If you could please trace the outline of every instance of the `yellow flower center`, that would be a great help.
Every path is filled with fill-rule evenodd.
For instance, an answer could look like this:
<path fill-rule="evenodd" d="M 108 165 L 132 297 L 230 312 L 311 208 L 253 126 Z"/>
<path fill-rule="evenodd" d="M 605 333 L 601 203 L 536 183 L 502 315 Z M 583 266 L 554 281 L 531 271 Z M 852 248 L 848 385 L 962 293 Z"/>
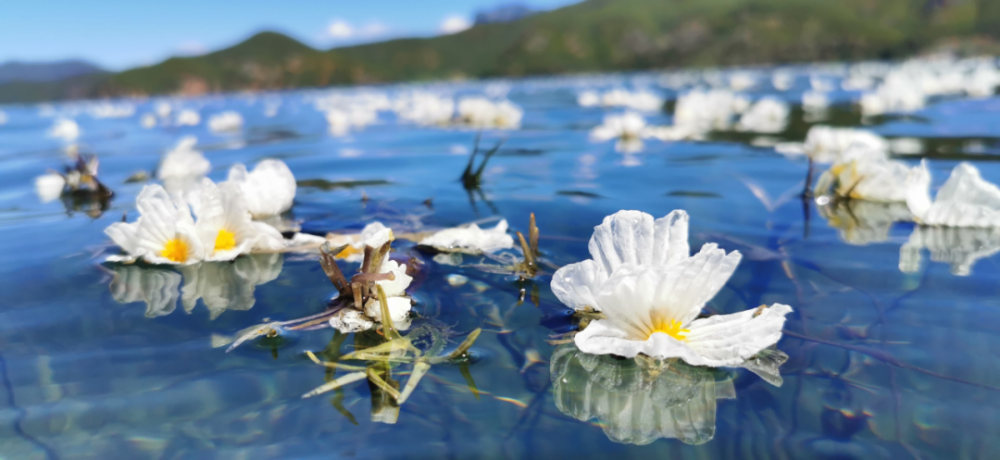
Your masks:
<path fill-rule="evenodd" d="M 186 243 L 179 238 L 175 238 L 166 242 L 163 249 L 160 254 L 163 257 L 173 262 L 182 263 L 186 262 L 188 253 L 188 247 Z"/>
<path fill-rule="evenodd" d="M 688 339 L 684 335 L 690 332 L 690 330 L 681 328 L 682 324 L 680 321 L 674 320 L 670 320 L 670 323 L 660 322 L 654 330 L 650 334 L 651 337 L 653 333 L 661 332 L 681 341 L 685 341 Z"/>
<path fill-rule="evenodd" d="M 215 246 L 214 250 L 217 251 L 230 250 L 236 247 L 236 241 L 234 233 L 224 229 L 221 229 L 218 234 L 215 242 Z"/>
<path fill-rule="evenodd" d="M 344 250 L 343 250 L 338 254 L 335 257 L 339 259 L 345 259 L 349 257 L 354 254 L 359 254 L 363 250 L 355 248 L 351 245 L 347 245 Z"/>

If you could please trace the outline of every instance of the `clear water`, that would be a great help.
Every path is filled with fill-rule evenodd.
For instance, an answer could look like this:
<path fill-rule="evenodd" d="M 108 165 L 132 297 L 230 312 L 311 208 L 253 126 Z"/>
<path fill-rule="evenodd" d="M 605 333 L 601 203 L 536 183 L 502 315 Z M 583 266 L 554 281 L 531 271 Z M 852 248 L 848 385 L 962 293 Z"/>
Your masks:
<path fill-rule="evenodd" d="M 382 114 L 380 123 L 346 137 L 332 137 L 305 92 L 270 95 L 284 102 L 273 119 L 263 115 L 263 99 L 237 95 L 181 103 L 202 106 L 202 116 L 227 109 L 240 111 L 248 122 L 241 135 L 213 135 L 204 127 L 142 129 L 136 117 L 107 121 L 79 115 L 81 151 L 101 157 L 101 177 L 118 194 L 99 217 L 84 204 L 37 201 L 32 178 L 64 163 L 63 144 L 44 135 L 53 122 L 34 107 L 4 107 L 11 120 L 0 129 L 0 455 L 5 458 L 270 458 L 279 457 L 452 458 L 994 458 L 997 453 L 1000 327 L 997 247 L 982 241 L 981 257 L 965 271 L 924 254 L 916 273 L 899 271 L 900 252 L 914 225 L 878 221 L 879 210 L 819 209 L 798 199 L 808 165 L 752 144 L 753 136 L 717 133 L 707 142 L 647 142 L 645 152 L 626 159 L 609 143 L 589 143 L 586 130 L 599 123 L 606 110 L 576 106 L 574 88 L 556 80 L 513 82 L 509 97 L 526 110 L 521 131 L 483 132 L 483 145 L 506 140 L 487 168 L 481 193 L 470 196 L 458 180 L 476 136 L 472 131 L 413 127 Z M 183 135 L 196 134 L 213 166 L 212 179 L 222 180 L 231 163 L 281 157 L 300 180 L 322 179 L 335 183 L 328 187 L 300 187 L 293 213 L 309 233 L 356 231 L 372 220 L 407 229 L 447 227 L 496 215 L 506 217 L 514 230 L 527 231 L 529 212 L 537 214 L 545 258 L 556 267 L 588 258 L 586 240 L 603 217 L 621 209 L 638 209 L 659 217 L 679 207 L 691 213 L 693 248 L 709 240 L 745 255 L 737 272 L 707 310 L 726 314 L 780 301 L 794 306 L 778 348 L 788 354 L 779 388 L 746 370 L 698 371 L 634 391 L 634 405 L 664 409 L 677 437 L 636 445 L 612 440 L 652 441 L 636 434 L 646 421 L 625 417 L 629 387 L 615 387 L 585 369 L 581 358 L 547 341 L 572 327 L 568 312 L 549 290 L 549 273 L 522 284 L 514 277 L 436 263 L 410 243 L 398 242 L 399 254 L 423 260 L 423 273 L 411 288 L 427 343 L 450 350 L 477 326 L 484 329 L 467 364 L 435 364 L 392 424 L 372 421 L 372 391 L 363 380 L 317 398 L 300 398 L 331 376 L 304 356 L 304 350 L 344 353 L 367 338 L 338 336 L 330 329 L 296 333 L 277 341 L 252 343 L 227 354 L 223 345 L 238 331 L 262 322 L 297 318 L 322 311 L 334 291 L 313 255 L 268 255 L 203 269 L 217 290 L 201 299 L 168 297 L 152 307 L 119 291 L 124 277 L 145 275 L 179 289 L 185 280 L 179 272 L 125 273 L 99 263 L 112 249 L 102 230 L 131 211 L 142 183 L 123 183 L 134 171 L 154 169 L 162 152 Z M 959 159 L 974 159 L 986 179 L 999 183 L 1000 98 L 971 101 L 940 101 L 910 117 L 881 117 L 868 127 L 889 137 L 923 137 L 937 186 Z M 858 126 L 861 118 L 843 106 L 830 115 L 834 123 Z M 798 120 L 781 138 L 801 141 L 808 125 Z M 611 403 L 601 407 L 586 397 L 620 390 Z M 628 84 L 630 76 L 603 78 L 605 84 Z M 653 125 L 670 122 L 666 113 L 647 118 Z M 803 85 L 780 96 L 798 100 Z M 405 381 L 408 368 L 400 366 L 393 378 Z M 458 90 L 479 93 L 485 88 L 470 84 Z M 453 286 L 455 273 L 469 280 Z M 529 294 L 537 287 L 537 307 Z"/>

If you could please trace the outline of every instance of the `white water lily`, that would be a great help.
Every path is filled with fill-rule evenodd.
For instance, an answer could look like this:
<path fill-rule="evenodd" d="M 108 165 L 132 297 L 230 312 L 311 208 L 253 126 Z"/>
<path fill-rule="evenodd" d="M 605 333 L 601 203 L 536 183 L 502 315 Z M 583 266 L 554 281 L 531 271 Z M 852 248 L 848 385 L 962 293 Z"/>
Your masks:
<path fill-rule="evenodd" d="M 281 233 L 266 223 L 254 222 L 247 208 L 244 198 L 236 184 L 226 183 L 217 185 L 208 178 L 202 180 L 199 200 L 191 204 L 197 218 L 196 229 L 205 251 L 205 261 L 221 261 L 232 260 L 242 254 L 249 254 L 253 249 L 274 250 L 283 248 L 285 244 Z"/>
<path fill-rule="evenodd" d="M 765 97 L 754 103 L 741 117 L 736 127 L 739 131 L 744 131 L 764 133 L 778 133 L 784 131 L 788 124 L 788 120 L 790 109 L 788 105 L 782 101 L 772 97 Z"/>
<path fill-rule="evenodd" d="M 906 200 L 906 182 L 910 169 L 905 163 L 881 157 L 872 157 L 861 154 L 855 159 L 836 163 L 830 169 L 823 173 L 817 181 L 815 192 L 817 196 L 832 193 L 838 196 L 856 199 L 881 202 L 901 202 Z"/>
<path fill-rule="evenodd" d="M 157 123 L 157 119 L 155 115 L 151 113 L 145 113 L 140 118 L 140 124 L 142 127 L 147 129 L 155 127 Z"/>
<path fill-rule="evenodd" d="M 524 113 L 520 108 L 509 101 L 505 100 L 495 102 L 483 97 L 468 97 L 459 101 L 457 111 L 457 121 L 461 124 L 476 128 L 493 129 L 515 129 L 519 127 Z"/>
<path fill-rule="evenodd" d="M 415 92 L 403 96 L 395 101 L 394 110 L 402 120 L 422 125 L 447 125 L 451 120 L 455 110 L 455 103 L 452 98 L 426 92 Z"/>
<path fill-rule="evenodd" d="M 986 228 L 935 227 L 915 226 L 908 240 L 900 249 L 899 270 L 905 273 L 912 273 L 919 270 L 922 258 L 921 253 L 924 248 L 928 249 L 931 261 L 949 264 L 951 273 L 958 276 L 967 276 L 971 274 L 973 265 L 979 260 L 990 257 L 1000 251 L 1000 227 Z"/>
<path fill-rule="evenodd" d="M 977 168 L 970 163 L 962 162 L 954 168 L 949 178 L 941 188 L 932 202 L 930 195 L 931 176 L 925 159 L 918 166 L 912 169 L 907 177 L 906 188 L 906 202 L 918 223 L 929 226 L 964 227 L 1000 227 L 1000 188 L 982 178 Z"/>
<path fill-rule="evenodd" d="M 143 188 L 138 197 L 136 206 L 140 217 L 133 223 L 116 222 L 104 231 L 111 239 L 127 253 L 129 259 L 141 258 L 150 264 L 191 264 L 199 262 L 205 258 L 205 252 L 187 205 L 181 201 L 172 198 L 161 185 L 148 185 Z"/>
<path fill-rule="evenodd" d="M 225 111 L 214 115 L 209 118 L 208 124 L 210 131 L 220 133 L 241 131 L 243 124 L 243 118 L 238 112 L 232 111 Z"/>
<path fill-rule="evenodd" d="M 255 219 L 259 219 L 279 215 L 291 209 L 296 192 L 296 181 L 294 175 L 283 161 L 272 159 L 265 159 L 256 165 L 252 172 L 247 172 L 246 166 L 242 164 L 236 164 L 230 169 L 226 183 L 232 183 L 238 187 L 244 198 L 248 209 Z"/>
<path fill-rule="evenodd" d="M 42 203 L 50 202 L 60 198 L 66 186 L 66 179 L 60 174 L 53 172 L 36 177 L 35 182 L 36 193 Z"/>
<path fill-rule="evenodd" d="M 731 126 L 734 116 L 740 114 L 749 108 L 749 102 L 744 96 L 727 90 L 716 89 L 707 91 L 693 91 L 680 96 L 677 101 L 674 113 L 674 126 L 685 126 L 699 132 L 708 132 L 715 129 L 727 129 Z"/>
<path fill-rule="evenodd" d="M 69 141 L 75 140 L 81 134 L 81 130 L 78 124 L 74 120 L 65 118 L 57 119 L 47 134 L 51 137 L 57 138 Z"/>
<path fill-rule="evenodd" d="M 508 225 L 507 220 L 501 220 L 493 229 L 481 229 L 478 225 L 474 224 L 464 227 L 451 228 L 439 231 L 421 240 L 418 244 L 433 247 L 441 251 L 450 252 L 458 252 L 470 254 L 492 253 L 499 250 L 512 248 L 514 244 L 513 238 L 507 233 Z"/>
<path fill-rule="evenodd" d="M 645 90 L 630 91 L 620 88 L 607 91 L 603 95 L 593 91 L 585 91 L 578 96 L 578 103 L 582 106 L 586 107 L 590 106 L 621 107 L 644 112 L 656 112 L 661 110 L 664 104 L 663 99 L 656 94 Z"/>
<path fill-rule="evenodd" d="M 200 114 L 196 111 L 191 109 L 184 109 L 177 114 L 176 121 L 177 126 L 196 126 L 201 123 L 201 118 Z"/>
<path fill-rule="evenodd" d="M 325 115 L 331 134 L 338 136 L 346 135 L 349 131 L 361 129 L 377 121 L 377 114 L 374 110 L 369 110 L 363 107 L 353 107 L 347 110 L 339 109 L 331 109 L 326 112 Z"/>
<path fill-rule="evenodd" d="M 706 244 L 698 254 L 690 257 L 688 242 L 688 215 L 677 209 L 659 220 L 639 211 L 621 211 L 607 218 L 595 230 L 589 244 L 592 259 L 561 268 L 553 275 L 552 290 L 562 302 L 578 310 L 591 308 L 601 312 L 608 318 L 593 321 L 573 339 L 581 351 L 594 354 L 612 354 L 632 358 L 640 353 L 657 359 L 680 358 L 692 365 L 717 366 L 736 366 L 780 339 L 785 315 L 792 311 L 789 306 L 780 304 L 737 313 L 697 319 L 703 307 L 723 286 L 735 270 L 741 257 L 736 250 L 728 255 L 714 244 Z"/>
<path fill-rule="evenodd" d="M 164 180 L 194 178 L 199 178 L 207 174 L 211 169 L 210 163 L 200 151 L 195 150 L 197 138 L 190 136 L 185 136 L 179 140 L 176 146 L 165 154 L 157 170 L 157 179 Z"/>
<path fill-rule="evenodd" d="M 869 131 L 851 128 L 838 128 L 826 126 L 813 126 L 808 132 L 803 148 L 805 153 L 818 163 L 827 164 L 851 160 L 857 158 L 871 158 L 886 157 L 889 150 L 889 144 L 885 139 L 878 135 Z"/>

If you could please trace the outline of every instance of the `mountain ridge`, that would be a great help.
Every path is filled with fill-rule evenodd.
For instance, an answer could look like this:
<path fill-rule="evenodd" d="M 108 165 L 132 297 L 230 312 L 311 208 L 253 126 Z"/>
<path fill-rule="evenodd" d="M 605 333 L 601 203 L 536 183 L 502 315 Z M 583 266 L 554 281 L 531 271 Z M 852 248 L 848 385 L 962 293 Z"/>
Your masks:
<path fill-rule="evenodd" d="M 745 65 L 872 59 L 897 59 L 913 55 L 944 40 L 983 40 L 994 43 L 1000 33 L 1000 3 L 989 0 L 839 0 L 835 3 L 812 0 L 589 0 L 550 11 L 539 12 L 516 21 L 478 25 L 460 33 L 426 38 L 403 38 L 320 51 L 277 32 L 262 32 L 228 48 L 195 57 L 174 57 L 155 65 L 132 69 L 98 78 L 71 77 L 62 84 L 22 85 L 15 90 L 0 85 L 0 101 L 48 98 L 139 96 L 162 94 L 196 95 L 223 91 L 268 90 L 406 81 L 536 75 L 577 72 L 617 71 L 696 66 Z"/>

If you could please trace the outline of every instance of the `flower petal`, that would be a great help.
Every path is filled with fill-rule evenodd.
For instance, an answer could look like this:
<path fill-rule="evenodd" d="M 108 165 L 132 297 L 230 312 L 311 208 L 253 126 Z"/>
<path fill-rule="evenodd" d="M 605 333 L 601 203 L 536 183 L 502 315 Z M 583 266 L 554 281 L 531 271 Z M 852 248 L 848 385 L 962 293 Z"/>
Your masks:
<path fill-rule="evenodd" d="M 607 279 L 607 275 L 592 259 L 568 265 L 559 269 L 554 273 L 551 284 L 552 291 L 562 303 L 576 310 L 582 310 L 586 307 L 599 309 L 595 296 Z"/>
<path fill-rule="evenodd" d="M 628 358 L 632 358 L 641 353 L 657 359 L 680 358 L 691 364 L 700 365 L 690 361 L 697 361 L 701 358 L 683 342 L 663 333 L 655 333 L 646 340 L 631 340 L 627 333 L 610 325 L 609 321 L 601 320 L 591 321 L 588 327 L 574 336 L 574 342 L 581 351 L 592 354 L 610 354 Z"/>
<path fill-rule="evenodd" d="M 791 307 L 781 304 L 775 304 L 768 308 L 764 308 L 756 317 L 757 309 L 726 315 L 719 315 L 693 321 L 688 327 L 690 331 L 687 335 L 687 344 L 698 356 L 693 360 L 685 359 L 689 364 L 712 366 L 736 366 L 766 348 L 778 342 L 785 320 L 785 316 L 792 311 Z"/>
<path fill-rule="evenodd" d="M 596 227 L 588 247 L 592 257 L 609 276 L 621 264 L 662 265 L 676 263 L 689 257 L 690 251 L 688 243 L 688 214 L 682 210 L 675 210 L 666 216 L 654 221 L 651 215 L 637 211 L 621 211 L 605 218 L 602 224 Z"/>

